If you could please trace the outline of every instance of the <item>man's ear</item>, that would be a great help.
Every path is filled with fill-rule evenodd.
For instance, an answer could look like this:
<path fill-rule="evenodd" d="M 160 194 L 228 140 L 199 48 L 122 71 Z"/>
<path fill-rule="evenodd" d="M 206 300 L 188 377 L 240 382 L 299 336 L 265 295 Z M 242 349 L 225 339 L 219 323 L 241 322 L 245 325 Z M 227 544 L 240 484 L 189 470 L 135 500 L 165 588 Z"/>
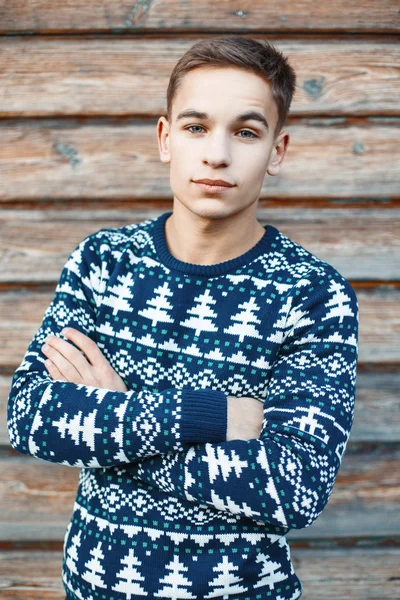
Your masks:
<path fill-rule="evenodd" d="M 157 125 L 157 132 L 158 144 L 159 148 L 160 160 L 164 163 L 170 163 L 169 136 L 169 123 L 167 119 L 163 116 L 159 118 Z"/>
<path fill-rule="evenodd" d="M 276 175 L 279 173 L 284 157 L 286 153 L 290 138 L 289 133 L 285 131 L 282 131 L 275 140 L 273 148 L 270 157 L 267 168 L 267 173 L 272 176 Z"/>

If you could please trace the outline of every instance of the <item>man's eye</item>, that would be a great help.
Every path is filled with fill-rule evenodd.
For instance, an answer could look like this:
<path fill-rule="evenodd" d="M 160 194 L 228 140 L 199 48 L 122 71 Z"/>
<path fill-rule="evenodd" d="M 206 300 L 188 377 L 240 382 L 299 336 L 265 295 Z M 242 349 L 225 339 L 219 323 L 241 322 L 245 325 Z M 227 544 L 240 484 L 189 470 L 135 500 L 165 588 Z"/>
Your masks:
<path fill-rule="evenodd" d="M 251 131 L 249 130 L 242 130 L 238 133 L 250 133 L 253 138 L 255 138 L 259 137 Z M 252 138 L 248 138 L 251 139 L 252 139 Z"/>
<path fill-rule="evenodd" d="M 245 140 L 247 138 L 249 139 L 256 138 L 259 137 L 251 131 L 249 130 L 242 130 L 238 133 L 249 133 L 251 137 L 247 136 L 245 136 Z M 190 130 L 197 127 L 197 128 L 204 129 L 202 126 L 197 125 L 193 125 L 185 128 L 186 130 Z M 195 132 L 191 131 L 191 133 L 198 133 L 200 132 Z"/>
<path fill-rule="evenodd" d="M 201 126 L 197 125 L 191 125 L 193 126 L 189 126 L 185 129 L 188 130 L 192 129 L 190 128 L 196 127 L 202 129 L 204 129 Z M 191 132 L 194 133 L 198 133 L 196 132 Z"/>

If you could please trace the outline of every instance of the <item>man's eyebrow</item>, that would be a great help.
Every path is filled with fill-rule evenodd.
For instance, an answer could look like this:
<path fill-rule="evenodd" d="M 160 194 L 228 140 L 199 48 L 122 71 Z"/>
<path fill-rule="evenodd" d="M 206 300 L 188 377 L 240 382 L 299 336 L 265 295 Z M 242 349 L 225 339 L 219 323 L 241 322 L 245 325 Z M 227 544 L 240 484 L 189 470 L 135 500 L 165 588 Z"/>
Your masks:
<path fill-rule="evenodd" d="M 250 111 L 245 113 L 240 114 L 232 121 L 237 122 L 245 122 L 249 120 L 254 120 L 259 122 L 264 125 L 264 127 L 269 131 L 269 126 L 267 121 L 261 113 L 257 111 Z M 176 121 L 187 118 L 196 118 L 202 120 L 206 120 L 210 118 L 208 114 L 209 113 L 201 112 L 191 109 L 187 109 L 178 114 Z"/>

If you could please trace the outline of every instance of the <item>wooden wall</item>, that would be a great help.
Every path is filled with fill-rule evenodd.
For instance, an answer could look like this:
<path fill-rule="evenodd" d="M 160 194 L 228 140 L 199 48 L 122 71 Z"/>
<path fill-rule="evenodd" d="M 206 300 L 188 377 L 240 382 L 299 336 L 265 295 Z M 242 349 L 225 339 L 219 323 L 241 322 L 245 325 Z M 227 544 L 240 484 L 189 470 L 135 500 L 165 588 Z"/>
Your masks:
<path fill-rule="evenodd" d="M 198 1 L 152 0 L 67 0 L 0 0 L 0 503 L 0 591 L 3 599 L 62 599 L 61 569 L 62 539 L 72 511 L 79 470 L 20 455 L 10 447 L 6 429 L 6 405 L 12 377 L 51 300 L 64 262 L 71 251 L 85 236 L 103 227 L 116 227 L 156 216 L 172 207 L 168 166 L 159 161 L 155 124 L 166 111 L 165 94 L 171 70 L 182 54 L 199 39 L 225 33 L 270 40 L 289 57 L 299 79 L 288 128 L 292 140 L 279 177 L 267 177 L 259 203 L 258 221 L 271 224 L 337 268 L 355 288 L 360 304 L 359 364 L 354 425 L 334 490 L 325 511 L 311 527 L 290 533 L 293 564 L 304 586 L 303 600 L 399 599 L 400 579 L 400 376 L 399 311 L 400 289 L 400 165 L 399 4 L 394 0 L 298 0 L 291 2 L 202 0 Z"/>

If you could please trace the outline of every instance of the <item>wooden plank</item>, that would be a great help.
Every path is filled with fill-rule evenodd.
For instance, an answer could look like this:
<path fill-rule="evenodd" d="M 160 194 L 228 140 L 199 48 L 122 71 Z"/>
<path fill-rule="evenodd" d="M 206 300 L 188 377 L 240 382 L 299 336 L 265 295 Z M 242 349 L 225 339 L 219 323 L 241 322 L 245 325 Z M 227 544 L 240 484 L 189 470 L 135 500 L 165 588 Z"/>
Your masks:
<path fill-rule="evenodd" d="M 360 313 L 359 340 L 359 363 L 371 363 L 375 364 L 400 361 L 400 348 L 398 343 L 400 330 L 400 317 L 399 313 L 400 289 L 389 285 L 368 289 L 356 289 Z M 0 297 L 0 367 L 15 367 L 19 365 L 30 342 L 41 323 L 46 309 L 54 296 L 54 288 L 50 291 L 15 289 L 4 290 Z"/>
<path fill-rule="evenodd" d="M 322 513 L 312 525 L 303 529 L 290 531 L 288 535 L 291 539 L 302 540 L 334 538 L 400 536 L 400 521 L 397 516 L 400 499 L 400 482 L 397 474 L 400 452 L 400 444 L 359 444 L 351 441 L 347 446 L 331 497 Z M 0 498 L 2 509 L 0 516 L 0 541 L 61 541 L 71 516 L 77 488 L 80 469 L 44 461 L 3 448 L 0 452 L 1 479 Z"/>
<path fill-rule="evenodd" d="M 295 572 L 299 577 L 303 587 L 302 600 L 383 600 L 395 600 L 398 596 L 399 565 L 400 553 L 399 548 L 331 548 L 305 549 L 293 546 L 291 552 L 291 556 Z"/>
<path fill-rule="evenodd" d="M 395 0 L 338 0 L 334 3 L 322 0 L 317 5 L 311 0 L 301 0 L 280 4 L 270 3 L 266 6 L 264 0 L 254 0 L 243 7 L 243 3 L 220 0 L 188 0 L 184 2 L 177 0 L 145 0 L 134 3 L 128 0 L 101 0 L 87 0 L 83 3 L 77 0 L 60 3 L 55 0 L 37 2 L 33 0 L 2 0 L 0 7 L 0 33 L 22 32 L 29 33 L 41 33 L 93 31 L 109 32 L 198 31 L 238 32 L 249 31 L 297 31 L 362 32 L 395 32 L 399 30 L 398 6 Z"/>
<path fill-rule="evenodd" d="M 383 600 L 398 600 L 398 567 L 400 559 L 400 549 L 396 547 L 377 547 L 371 546 L 362 548 L 332 547 L 304 548 L 291 543 L 291 558 L 294 569 L 301 582 L 303 589 L 302 600 Z M 3 600 L 61 600 L 65 598 L 61 577 L 62 561 L 62 550 L 22 549 L 0 551 L 0 569 L 1 593 Z"/>
<path fill-rule="evenodd" d="M 399 395 L 400 385 L 400 371 L 396 364 L 392 372 L 364 372 L 360 369 L 357 374 L 355 410 L 354 420 L 350 439 L 353 443 L 366 441 L 391 443 L 400 441 L 400 399 Z"/>
<path fill-rule="evenodd" d="M 172 198 L 169 178 L 170 166 L 160 161 L 156 133 L 156 124 L 136 123 L 130 119 L 110 119 L 100 122 L 72 119 L 67 121 L 50 119 L 42 121 L 8 120 L 0 122 L 0 163 L 2 170 L 0 182 L 0 200 L 5 201 L 20 199 L 32 200 L 55 199 L 121 199 Z M 287 129 L 291 137 L 290 148 L 278 176 L 266 175 L 260 198 L 319 198 L 357 196 L 367 198 L 374 196 L 398 196 L 400 152 L 399 138 L 400 118 L 376 119 L 372 117 L 364 120 L 344 119 L 303 119 L 289 123 Z"/>
<path fill-rule="evenodd" d="M 198 36 L 170 39 L 141 37 L 132 38 L 59 38 L 6 37 L 0 40 L 0 55 L 2 59 L 2 69 L 0 75 L 0 116 L 113 115 L 159 116 L 166 113 L 166 92 L 170 74 L 178 60 L 191 46 L 202 38 Z M 397 40 L 385 39 L 360 40 L 328 41 L 316 38 L 302 39 L 278 39 L 274 45 L 288 57 L 297 74 L 296 92 L 291 107 L 291 116 L 323 114 L 346 115 L 399 115 L 400 78 L 396 74 L 396 65 L 400 60 L 400 47 Z M 261 41 L 266 37 L 258 34 L 250 37 Z"/>
<path fill-rule="evenodd" d="M 66 527 L 71 517 L 77 488 L 80 469 L 52 463 L 16 453 L 15 451 L 2 449 L 0 453 L 0 461 L 2 468 L 0 491 L 0 497 L 2 509 L 0 517 L 0 542 L 21 540 L 30 542 L 43 540 L 62 541 Z"/>
<path fill-rule="evenodd" d="M 351 442 L 400 442 L 400 417 L 399 402 L 400 372 L 364 372 L 360 370 L 357 375 L 357 384 L 354 421 L 351 433 Z M 12 383 L 12 375 L 0 375 L 0 444 L 10 447 L 7 429 L 7 402 Z"/>
<path fill-rule="evenodd" d="M 0 550 L 0 582 L 1 596 L 3 600 L 65 600 L 65 593 L 62 582 L 62 549 L 47 550 L 35 549 L 17 550 Z"/>
<path fill-rule="evenodd" d="M 368 290 L 357 289 L 357 295 L 359 302 L 360 323 L 359 330 L 359 362 L 370 362 L 374 363 L 399 362 L 400 311 L 399 313 L 400 289 L 390 285 Z"/>
<path fill-rule="evenodd" d="M 383 281 L 399 279 L 400 251 L 400 210 L 397 206 L 362 207 L 314 207 L 311 200 L 309 207 L 288 206 L 282 203 L 257 209 L 257 219 L 263 226 L 272 224 L 290 238 L 323 260 L 331 264 L 347 279 Z M 171 211 L 172 207 L 151 208 L 155 203 L 148 202 L 149 208 L 132 207 L 134 209 L 112 208 L 101 210 L 83 206 L 78 209 L 41 209 L 23 210 L 3 209 L 0 213 L 0 282 L 43 282 L 56 283 L 70 252 L 87 236 L 103 228 L 117 228 L 155 218 L 164 212 Z"/>

